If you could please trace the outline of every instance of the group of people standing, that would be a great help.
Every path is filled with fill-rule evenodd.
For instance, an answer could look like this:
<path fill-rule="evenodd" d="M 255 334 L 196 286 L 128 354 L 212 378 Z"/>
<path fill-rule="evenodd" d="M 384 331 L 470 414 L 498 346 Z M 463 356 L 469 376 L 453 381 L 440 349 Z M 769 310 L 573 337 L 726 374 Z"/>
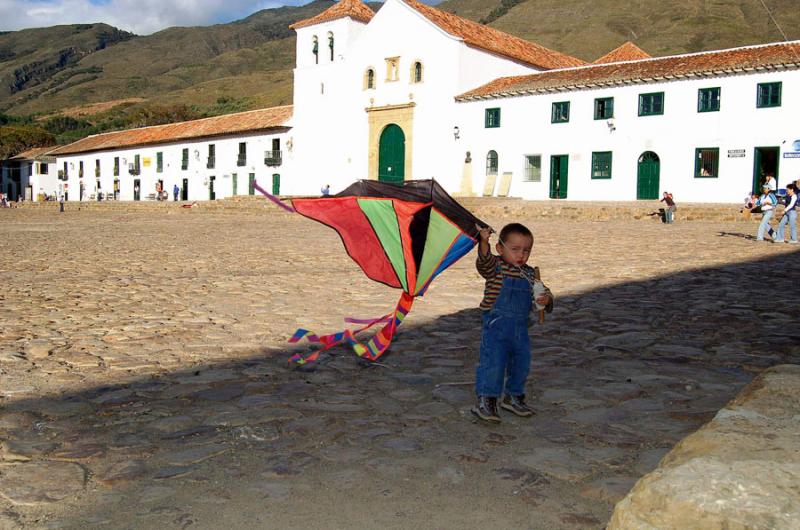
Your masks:
<path fill-rule="evenodd" d="M 800 189 L 800 179 L 786 186 L 786 194 L 783 201 L 784 207 L 783 215 L 776 230 L 771 228 L 770 223 L 775 214 L 779 201 L 776 195 L 777 183 L 772 175 L 768 175 L 762 186 L 761 195 L 757 197 L 752 195 L 746 199 L 745 208 L 754 213 L 762 212 L 762 219 L 758 228 L 757 241 L 766 241 L 765 236 L 769 235 L 771 241 L 775 243 L 785 243 L 785 230 L 787 225 L 789 226 L 790 236 L 788 243 L 793 244 L 798 244 L 797 231 L 798 193 Z"/>

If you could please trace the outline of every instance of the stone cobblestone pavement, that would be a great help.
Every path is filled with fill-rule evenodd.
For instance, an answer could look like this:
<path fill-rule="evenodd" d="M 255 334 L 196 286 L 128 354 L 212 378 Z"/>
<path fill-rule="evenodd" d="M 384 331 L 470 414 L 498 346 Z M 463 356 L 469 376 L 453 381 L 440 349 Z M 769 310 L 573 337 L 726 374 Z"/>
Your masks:
<path fill-rule="evenodd" d="M 289 370 L 285 359 L 295 350 L 284 341 L 300 325 L 322 332 L 341 330 L 343 316 L 378 316 L 393 306 L 399 293 L 366 279 L 345 254 L 335 232 L 303 218 L 275 211 L 215 214 L 199 208 L 188 211 L 81 211 L 17 210 L 0 212 L 0 528 L 487 528 L 603 528 L 616 502 L 680 439 L 697 429 L 765 367 L 800 360 L 796 287 L 800 282 L 800 254 L 796 246 L 752 242 L 755 224 L 696 221 L 668 225 L 644 221 L 590 222 L 524 219 L 537 235 L 533 258 L 558 300 L 546 323 L 532 327 L 534 357 L 528 395 L 537 415 L 528 420 L 505 416 L 501 426 L 475 424 L 469 412 L 479 336 L 479 302 L 483 282 L 474 270 L 473 253 L 442 275 L 406 320 L 390 354 L 372 366 L 341 348 L 324 355 L 313 370 Z M 488 218 L 496 228 L 511 219 Z"/>

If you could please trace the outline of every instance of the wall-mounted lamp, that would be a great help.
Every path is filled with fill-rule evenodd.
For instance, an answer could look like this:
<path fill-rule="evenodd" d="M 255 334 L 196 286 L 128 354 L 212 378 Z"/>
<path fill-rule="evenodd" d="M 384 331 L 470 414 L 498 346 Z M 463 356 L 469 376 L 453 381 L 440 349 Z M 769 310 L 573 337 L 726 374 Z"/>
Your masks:
<path fill-rule="evenodd" d="M 613 118 L 608 120 L 607 121 L 607 125 L 609 129 L 609 132 L 612 132 L 616 130 L 615 122 L 614 122 Z"/>
<path fill-rule="evenodd" d="M 454 126 L 453 131 L 454 139 L 457 140 L 460 138 L 460 129 L 458 126 Z"/>

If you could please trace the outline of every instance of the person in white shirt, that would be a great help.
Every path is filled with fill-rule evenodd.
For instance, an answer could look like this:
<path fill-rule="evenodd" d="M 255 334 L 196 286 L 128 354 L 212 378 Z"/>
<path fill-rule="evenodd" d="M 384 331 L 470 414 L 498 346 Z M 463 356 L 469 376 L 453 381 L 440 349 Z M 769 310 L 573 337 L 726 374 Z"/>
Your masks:
<path fill-rule="evenodd" d="M 790 238 L 789 243 L 794 244 L 798 244 L 797 233 L 797 222 L 798 202 L 797 187 L 793 184 L 787 184 L 787 202 L 785 207 L 783 216 L 779 224 L 774 242 L 779 243 L 784 242 L 784 234 L 785 226 L 788 224 L 790 228 Z"/>
<path fill-rule="evenodd" d="M 762 193 L 757 202 L 757 206 L 760 206 L 763 216 L 758 229 L 757 238 L 758 241 L 764 241 L 764 236 L 768 229 L 770 234 L 772 237 L 772 230 L 769 225 L 769 221 L 771 220 L 775 213 L 774 209 L 777 203 L 777 200 L 774 194 L 769 188 L 769 185 L 765 183 L 762 187 Z"/>
<path fill-rule="evenodd" d="M 767 174 L 765 179 L 765 183 L 768 187 L 770 192 L 774 193 L 777 189 L 777 183 L 773 175 L 769 174 Z"/>

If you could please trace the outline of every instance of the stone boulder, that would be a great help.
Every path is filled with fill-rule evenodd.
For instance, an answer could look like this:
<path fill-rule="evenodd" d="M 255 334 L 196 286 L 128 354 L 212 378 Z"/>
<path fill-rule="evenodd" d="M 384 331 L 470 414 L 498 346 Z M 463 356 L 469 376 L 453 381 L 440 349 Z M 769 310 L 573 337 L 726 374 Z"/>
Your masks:
<path fill-rule="evenodd" d="M 800 365 L 780 365 L 767 370 L 753 381 L 709 423 L 680 442 L 661 461 L 658 468 L 640 479 L 628 495 L 618 503 L 607 528 L 611 530 L 628 529 L 695 529 L 713 530 L 754 529 L 800 529 L 800 391 Z"/>

